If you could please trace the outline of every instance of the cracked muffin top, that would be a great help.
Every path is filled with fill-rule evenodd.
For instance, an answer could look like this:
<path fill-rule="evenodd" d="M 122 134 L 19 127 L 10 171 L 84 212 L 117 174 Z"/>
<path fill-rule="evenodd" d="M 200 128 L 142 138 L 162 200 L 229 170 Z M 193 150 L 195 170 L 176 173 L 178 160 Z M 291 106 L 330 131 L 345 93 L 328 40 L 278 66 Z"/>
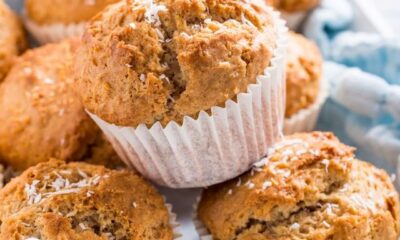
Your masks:
<path fill-rule="evenodd" d="M 31 20 L 38 24 L 42 25 L 55 24 L 59 23 L 64 24 L 74 24 L 88 21 L 94 16 L 108 5 L 120 1 L 118 0 L 67 0 L 69 1 L 61 0 L 25 0 L 25 8 L 27 16 Z"/>
<path fill-rule="evenodd" d="M 396 240 L 400 232 L 399 197 L 386 173 L 367 163 L 354 159 L 352 148 L 342 144 L 330 133 L 315 132 L 307 134 L 299 134 L 290 136 L 270 150 L 269 157 L 255 164 L 252 171 L 234 180 L 204 190 L 198 209 L 198 217 L 217 240 L 277 240 L 295 239 L 320 240 L 325 239 Z"/>
<path fill-rule="evenodd" d="M 145 240 L 150 239 L 173 240 L 173 232 L 169 222 L 169 212 L 161 195 L 149 184 L 143 178 L 128 171 L 109 170 L 101 166 L 96 166 L 83 163 L 71 163 L 67 164 L 62 161 L 53 160 L 46 163 L 42 163 L 25 171 L 22 175 L 14 179 L 0 191 L 0 239 L 16 240 L 21 239 L 71 239 L 78 240 L 141 239 Z"/>
<path fill-rule="evenodd" d="M 27 46 L 25 35 L 21 24 L 18 18 L 2 0 L 0 0 L 0 82 L 4 79 L 7 73 L 11 67 L 13 63 L 15 57 L 25 50 Z"/>
<path fill-rule="evenodd" d="M 171 121 L 182 123 L 184 116 L 196 117 L 201 110 L 208 111 L 214 106 L 223 106 L 228 99 L 234 99 L 238 93 L 246 91 L 249 84 L 256 82 L 256 77 L 262 74 L 269 65 L 276 43 L 275 29 L 272 17 L 266 6 L 245 3 L 240 0 L 190 0 L 132 1 L 126 0 L 110 6 L 90 21 L 83 39 L 83 45 L 80 49 L 75 71 L 78 90 L 86 108 L 104 120 L 118 125 L 135 127 L 141 124 L 151 125 L 158 121 L 164 126 Z"/>
<path fill-rule="evenodd" d="M 266 0 L 268 4 L 280 11 L 283 11 L 287 13 L 301 12 L 310 10 L 314 8 L 320 4 L 320 0 Z"/>
<path fill-rule="evenodd" d="M 79 46 L 80 40 L 70 40 L 57 44 L 48 45 L 27 52 L 18 59 L 7 77 L 0 86 L 0 160 L 17 170 L 23 170 L 40 162 L 48 161 L 52 157 L 67 161 L 74 160 L 89 160 L 95 163 L 110 164 L 119 162 L 119 159 L 109 143 L 105 139 L 101 131 L 86 113 L 78 97 L 73 91 L 70 67 L 75 49 Z"/>
<path fill-rule="evenodd" d="M 321 54 L 315 43 L 299 34 L 293 32 L 289 32 L 289 42 L 288 47 L 286 75 L 286 108 L 285 117 L 289 118 L 301 110 L 311 106 L 317 99 L 320 91 L 322 70 L 323 62 Z"/>

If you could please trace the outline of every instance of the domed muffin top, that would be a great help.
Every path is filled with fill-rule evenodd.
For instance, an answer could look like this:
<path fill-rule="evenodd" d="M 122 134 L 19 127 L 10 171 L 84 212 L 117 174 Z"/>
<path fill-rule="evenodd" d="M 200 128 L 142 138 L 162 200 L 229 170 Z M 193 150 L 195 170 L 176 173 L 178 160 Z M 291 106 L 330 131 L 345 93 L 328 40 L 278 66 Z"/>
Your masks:
<path fill-rule="evenodd" d="M 320 93 L 323 62 L 321 54 L 315 43 L 299 34 L 293 32 L 289 32 L 288 43 L 288 56 L 286 72 L 286 108 L 285 117 L 289 118 L 301 110 L 311 106 L 317 99 Z"/>
<path fill-rule="evenodd" d="M 74 163 L 66 164 L 61 161 L 53 161 L 42 163 L 25 171 L 22 175 L 14 179 L 4 188 L 0 192 L 0 222 L 1 228 L 0 239 L 54 239 L 141 239 L 145 240 L 162 239 L 169 240 L 173 239 L 172 229 L 169 222 L 169 213 L 162 196 L 149 184 L 139 176 L 127 171 L 120 171 L 110 170 L 100 166 L 95 166 L 82 163 Z"/>
<path fill-rule="evenodd" d="M 26 0 L 25 5 L 26 13 L 29 19 L 40 25 L 55 24 L 74 24 L 88 21 L 94 16 L 108 5 L 120 1 L 118 0 L 51 0 Z"/>
<path fill-rule="evenodd" d="M 353 149 L 340 143 L 331 133 L 314 132 L 307 134 L 299 134 L 288 137 L 283 141 L 270 150 L 269 157 L 256 164 L 251 172 L 231 181 L 206 189 L 203 194 L 198 210 L 198 216 L 215 238 L 221 240 L 236 239 L 240 240 L 249 239 L 265 240 L 276 239 L 364 239 L 396 240 L 400 233 L 399 197 L 387 174 L 367 163 L 354 159 Z"/>
<path fill-rule="evenodd" d="M 27 43 L 23 29 L 23 28 L 18 18 L 4 2 L 3 0 L 0 0 L 0 82 L 5 78 L 7 74 L 13 63 L 14 58 L 27 48 Z"/>
<path fill-rule="evenodd" d="M 120 160 L 104 137 L 101 131 L 85 112 L 78 96 L 73 89 L 73 80 L 71 76 L 71 67 L 74 52 L 81 42 L 77 39 L 73 39 L 56 44 L 51 44 L 28 51 L 17 60 L 7 77 L 0 86 L 0 160 L 17 170 L 23 170 L 40 162 L 47 161 L 52 157 L 67 161 L 76 160 L 88 160 L 101 163 Z"/>
<path fill-rule="evenodd" d="M 223 106 L 226 100 L 235 98 L 238 93 L 246 91 L 249 84 L 256 82 L 256 78 L 269 66 L 276 43 L 275 25 L 267 7 L 253 3 L 249 4 L 239 0 L 190 0 L 132 1 L 126 0 L 110 6 L 91 21 L 83 38 L 83 45 L 80 50 L 80 57 L 76 64 L 77 88 L 87 109 L 108 122 L 119 125 L 136 127 L 141 124 L 151 125 L 158 121 L 165 125 L 172 120 L 182 124 L 184 116 L 196 117 L 201 110 L 208 111 L 214 106 Z"/>

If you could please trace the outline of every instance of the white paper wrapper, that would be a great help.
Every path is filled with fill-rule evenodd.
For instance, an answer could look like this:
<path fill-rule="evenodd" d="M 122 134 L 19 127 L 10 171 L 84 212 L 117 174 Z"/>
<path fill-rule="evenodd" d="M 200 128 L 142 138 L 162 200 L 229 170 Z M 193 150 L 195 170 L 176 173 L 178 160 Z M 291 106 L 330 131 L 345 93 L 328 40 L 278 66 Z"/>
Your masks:
<path fill-rule="evenodd" d="M 303 22 L 307 16 L 307 12 L 290 13 L 282 12 L 282 18 L 286 20 L 288 28 L 294 30 L 299 30 L 300 27 Z"/>
<path fill-rule="evenodd" d="M 169 213 L 170 219 L 170 224 L 173 229 L 174 239 L 178 239 L 182 236 L 179 232 L 178 230 L 179 224 L 177 221 L 177 216 L 173 211 L 173 206 L 170 204 L 166 203 L 165 205 L 167 208 Z"/>
<path fill-rule="evenodd" d="M 45 25 L 39 25 L 34 22 L 26 17 L 24 18 L 25 25 L 28 30 L 39 43 L 44 44 L 48 43 L 59 42 L 65 39 L 72 37 L 78 37 L 82 35 L 85 29 L 86 22 L 79 23 L 75 24 L 70 24 L 66 25 L 61 23 Z"/>
<path fill-rule="evenodd" d="M 181 126 L 174 122 L 169 123 L 164 129 L 159 122 L 149 128 L 142 124 L 136 128 L 130 127 L 121 127 L 105 122 L 94 114 L 88 113 L 105 133 L 121 157 L 129 166 L 133 166 L 146 177 L 161 185 L 176 188 L 203 187 L 225 181 L 243 173 L 255 162 L 266 155 L 269 146 L 280 139 L 283 130 L 285 93 L 285 81 L 284 77 L 286 64 L 287 29 L 283 20 L 274 12 L 278 40 L 271 66 L 265 70 L 265 74 L 257 78 L 257 83 L 249 85 L 247 93 L 238 93 L 237 102 L 229 100 L 225 103 L 225 108 L 213 107 L 210 115 L 201 111 L 197 120 L 186 116 Z"/>
<path fill-rule="evenodd" d="M 328 84 L 323 78 L 321 81 L 321 88 L 317 99 L 314 104 L 313 104 L 307 108 L 300 111 L 291 117 L 286 119 L 285 120 L 284 131 L 285 135 L 288 135 L 301 132 L 308 132 L 314 129 L 318 119 L 321 110 L 329 95 L 328 90 Z"/>
<path fill-rule="evenodd" d="M 201 198 L 201 194 L 196 200 L 196 201 L 193 205 L 193 223 L 195 227 L 196 232 L 198 233 L 199 237 L 200 240 L 213 240 L 213 238 L 209 231 L 208 230 L 204 225 L 198 218 L 197 212 L 199 203 L 200 203 Z"/>

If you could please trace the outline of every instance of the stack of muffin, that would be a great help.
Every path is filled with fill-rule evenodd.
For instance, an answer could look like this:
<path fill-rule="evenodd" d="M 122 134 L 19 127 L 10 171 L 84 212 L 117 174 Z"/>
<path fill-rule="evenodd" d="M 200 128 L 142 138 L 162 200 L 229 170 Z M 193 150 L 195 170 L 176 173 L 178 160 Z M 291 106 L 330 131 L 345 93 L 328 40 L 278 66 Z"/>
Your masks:
<path fill-rule="evenodd" d="M 305 12 L 319 4 L 315 1 L 172 0 L 82 0 L 60 1 L 26 0 L 23 21 L 29 31 L 43 46 L 25 51 L 27 45 L 22 24 L 6 5 L 0 0 L 0 140 L 0 239 L 176 239 L 180 236 L 172 209 L 150 182 L 174 188 L 206 187 L 194 208 L 196 229 L 202 239 L 389 239 L 396 239 L 400 234 L 399 197 L 388 174 L 355 158 L 353 148 L 343 144 L 331 133 L 311 132 L 327 95 L 327 89 L 322 77 L 322 58 L 316 45 L 297 33 L 289 32 L 279 14 L 268 5 L 286 13 Z"/>

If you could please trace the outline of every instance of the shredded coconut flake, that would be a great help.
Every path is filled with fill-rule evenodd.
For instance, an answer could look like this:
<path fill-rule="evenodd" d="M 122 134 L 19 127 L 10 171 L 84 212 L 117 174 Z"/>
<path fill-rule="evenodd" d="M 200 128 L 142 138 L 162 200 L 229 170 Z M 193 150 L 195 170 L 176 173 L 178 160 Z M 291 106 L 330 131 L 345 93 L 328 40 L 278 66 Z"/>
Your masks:
<path fill-rule="evenodd" d="M 136 29 L 136 24 L 132 22 L 133 23 L 129 23 L 129 27 L 133 29 Z"/>
<path fill-rule="evenodd" d="M 133 208 L 137 208 L 137 203 L 135 202 L 132 203 Z"/>
<path fill-rule="evenodd" d="M 228 195 L 232 195 L 233 192 L 232 189 L 229 189 L 227 193 Z"/>
<path fill-rule="evenodd" d="M 323 221 L 322 224 L 326 227 L 328 228 L 332 226 L 331 225 L 325 221 Z"/>
<path fill-rule="evenodd" d="M 79 227 L 83 230 L 87 230 L 88 229 L 84 223 L 79 223 Z"/>
<path fill-rule="evenodd" d="M 140 80 L 140 81 L 144 82 L 146 80 L 146 76 L 143 74 L 141 74 L 139 78 Z"/>
<path fill-rule="evenodd" d="M 298 223 L 293 223 L 290 227 L 291 230 L 299 230 L 300 228 L 300 224 Z"/>
<path fill-rule="evenodd" d="M 256 186 L 255 185 L 253 182 L 249 181 L 246 183 L 246 186 L 249 188 L 247 189 L 252 189 Z"/>
<path fill-rule="evenodd" d="M 322 162 L 323 165 L 325 165 L 325 171 L 328 173 L 330 161 L 327 159 L 323 159 Z"/>
<path fill-rule="evenodd" d="M 160 26 L 161 24 L 161 22 L 159 16 L 159 12 L 166 11 L 167 11 L 167 7 L 165 5 L 157 4 L 154 3 L 153 0 L 143 0 L 142 2 L 143 4 L 146 8 L 145 17 L 145 21 L 150 24 L 152 24 L 156 26 Z"/>
<path fill-rule="evenodd" d="M 272 186 L 272 182 L 268 181 L 265 181 L 262 186 L 262 190 L 265 190 L 271 186 Z"/>

